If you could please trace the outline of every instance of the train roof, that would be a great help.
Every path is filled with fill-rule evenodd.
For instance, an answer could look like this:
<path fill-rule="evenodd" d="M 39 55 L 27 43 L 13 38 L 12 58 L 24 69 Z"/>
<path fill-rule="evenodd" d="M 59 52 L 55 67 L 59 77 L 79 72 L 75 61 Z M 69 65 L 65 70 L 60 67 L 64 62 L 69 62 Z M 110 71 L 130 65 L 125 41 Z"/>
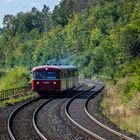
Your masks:
<path fill-rule="evenodd" d="M 46 69 L 53 70 L 64 70 L 62 69 L 71 70 L 77 70 L 79 69 L 75 66 L 67 65 L 53 66 L 55 65 L 42 65 L 44 66 L 39 66 L 35 67 L 32 69 L 33 71 L 38 70 L 42 70 Z"/>

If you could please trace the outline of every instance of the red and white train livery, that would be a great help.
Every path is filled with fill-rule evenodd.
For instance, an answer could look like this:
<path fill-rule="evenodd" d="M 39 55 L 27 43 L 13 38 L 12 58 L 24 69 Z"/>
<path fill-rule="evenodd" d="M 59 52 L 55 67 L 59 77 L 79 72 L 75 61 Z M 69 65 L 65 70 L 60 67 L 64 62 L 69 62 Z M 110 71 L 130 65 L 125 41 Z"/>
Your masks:
<path fill-rule="evenodd" d="M 41 95 L 46 95 L 52 93 L 61 93 L 63 91 L 70 89 L 74 87 L 78 84 L 78 71 L 77 67 L 73 66 L 50 66 L 44 65 L 46 66 L 42 66 L 34 67 L 32 71 L 32 90 L 35 91 Z"/>

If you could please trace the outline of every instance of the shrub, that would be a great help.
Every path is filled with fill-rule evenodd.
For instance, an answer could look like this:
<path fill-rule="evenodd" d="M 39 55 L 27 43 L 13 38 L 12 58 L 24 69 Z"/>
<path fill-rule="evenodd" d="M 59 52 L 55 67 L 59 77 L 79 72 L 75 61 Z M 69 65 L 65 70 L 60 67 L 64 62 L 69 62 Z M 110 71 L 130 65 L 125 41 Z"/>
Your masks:
<path fill-rule="evenodd" d="M 0 78 L 6 75 L 7 71 L 4 69 L 0 69 Z"/>
<path fill-rule="evenodd" d="M 31 77 L 27 69 L 23 67 L 16 67 L 10 70 L 9 71 L 2 79 L 1 81 L 0 90 L 2 90 L 14 88 L 23 87 L 27 85 L 28 84 L 29 84 Z"/>

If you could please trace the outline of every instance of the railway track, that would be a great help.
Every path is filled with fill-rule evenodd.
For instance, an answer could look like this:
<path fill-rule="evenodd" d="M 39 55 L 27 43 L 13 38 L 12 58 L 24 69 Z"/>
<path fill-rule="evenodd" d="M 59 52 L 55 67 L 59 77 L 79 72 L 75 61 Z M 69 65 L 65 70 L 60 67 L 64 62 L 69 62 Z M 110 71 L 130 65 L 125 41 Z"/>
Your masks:
<path fill-rule="evenodd" d="M 33 118 L 32 121 L 34 129 L 38 135 L 42 140 L 47 140 L 47 138 L 43 135 L 39 129 L 39 127 L 37 125 L 37 116 L 39 112 L 42 108 L 44 106 L 48 103 L 53 100 L 53 98 L 45 102 L 38 107 L 36 109 L 33 114 Z M 69 91 L 70 92 L 78 89 L 82 87 L 83 85 L 84 84 L 80 84 L 79 86 L 74 88 Z"/>
<path fill-rule="evenodd" d="M 42 133 L 39 129 L 39 127 L 37 125 L 37 116 L 39 112 L 42 108 L 44 106 L 48 103 L 53 100 L 53 98 L 49 100 L 42 104 L 38 107 L 36 109 L 33 114 L 33 118 L 32 121 L 34 129 L 38 135 L 42 140 L 47 140 L 47 139 Z M 80 85 L 70 90 L 69 92 L 74 91 L 81 88 L 83 86 L 82 82 Z"/>
<path fill-rule="evenodd" d="M 25 103 L 14 110 L 10 115 L 8 119 L 7 127 L 8 131 L 8 132 L 10 139 L 14 140 L 25 139 L 31 139 L 29 138 L 36 140 L 47 140 L 47 139 L 40 131 L 37 125 L 36 119 L 37 121 L 37 115 L 38 113 L 41 109 L 44 106 L 48 103 L 52 101 L 52 100 L 56 98 L 53 98 L 47 99 L 38 97 L 38 98 L 33 99 Z M 72 91 L 76 90 L 82 87 L 83 85 L 84 84 L 80 84 L 80 85 L 70 90 L 69 92 Z"/>
<path fill-rule="evenodd" d="M 38 135 L 42 140 L 47 140 L 47 138 L 42 134 L 37 125 L 37 116 L 38 112 L 42 109 L 41 108 L 51 101 L 53 100 L 53 98 L 49 100 L 42 104 L 38 107 L 36 109 L 33 114 L 32 122 L 33 124 L 34 129 Z"/>
<path fill-rule="evenodd" d="M 90 114 L 88 107 L 89 100 L 95 97 L 97 93 L 98 94 L 101 90 L 98 91 L 93 94 L 94 95 L 89 96 L 85 102 L 84 106 L 84 110 L 87 115 L 91 120 L 104 129 L 117 136 L 119 138 L 117 139 L 126 140 L 133 140 L 133 139 L 127 136 L 112 129 L 108 127 L 100 122 L 94 117 Z"/>
<path fill-rule="evenodd" d="M 87 107 L 88 103 L 89 100 L 97 95 L 103 89 L 103 85 L 99 84 L 100 83 L 95 83 L 95 87 L 90 88 L 87 90 L 75 96 L 69 100 L 65 108 L 65 112 L 67 116 L 71 121 L 73 123 L 79 128 L 88 134 L 94 139 L 103 140 L 133 140 L 133 139 L 118 132 L 109 128 L 98 121 L 92 116 L 90 114 Z"/>
<path fill-rule="evenodd" d="M 37 107 L 38 106 L 41 104 L 51 101 L 53 99 L 43 99 L 39 97 L 40 98 L 36 98 L 27 102 L 20 106 L 12 112 L 9 118 L 8 119 L 7 127 L 8 129 L 9 136 L 12 140 L 27 139 L 31 138 L 35 140 L 37 140 L 41 139 L 36 133 L 31 122 L 32 122 L 32 115 L 34 111 Z"/>
<path fill-rule="evenodd" d="M 88 87 L 87 88 L 86 84 L 82 84 L 75 88 L 74 88 L 68 92 L 76 91 L 77 92 L 76 96 L 73 97 L 74 93 L 73 95 L 67 94 L 65 93 L 66 97 L 71 99 L 67 102 L 65 97 L 62 97 L 65 103 L 66 100 L 66 106 L 64 106 L 67 117 L 65 118 L 69 118 L 71 122 L 79 128 L 84 132 L 91 137 L 88 139 L 109 140 L 133 140 L 133 139 L 115 131 L 102 124 L 93 117 L 90 113 L 88 109 L 88 103 L 90 99 L 94 98 L 97 94 L 101 92 L 104 86 L 98 83 L 94 83 L 94 85 L 90 83 Z M 37 98 L 27 102 L 22 105 L 13 111 L 10 116 L 8 120 L 7 126 L 10 139 L 15 140 L 24 139 L 43 140 L 52 139 L 53 137 L 48 137 L 49 132 L 44 131 L 43 132 L 42 127 L 37 126 L 40 121 L 38 121 L 38 116 L 40 112 L 47 103 L 49 106 L 49 103 L 53 104 L 52 100 L 55 102 L 60 101 L 61 98 L 60 96 L 60 99 L 54 98 L 49 99 Z M 76 132 L 80 134 L 76 134 L 75 136 L 80 135 L 81 131 L 77 132 L 79 131 Z M 56 137 L 54 135 L 54 138 L 58 138 Z M 63 139 L 63 135 L 61 138 Z M 47 125 L 46 122 L 45 125 Z M 60 108 L 62 107 L 57 107 Z M 44 124 L 43 120 L 42 121 Z M 88 137 L 87 135 L 86 138 Z"/>

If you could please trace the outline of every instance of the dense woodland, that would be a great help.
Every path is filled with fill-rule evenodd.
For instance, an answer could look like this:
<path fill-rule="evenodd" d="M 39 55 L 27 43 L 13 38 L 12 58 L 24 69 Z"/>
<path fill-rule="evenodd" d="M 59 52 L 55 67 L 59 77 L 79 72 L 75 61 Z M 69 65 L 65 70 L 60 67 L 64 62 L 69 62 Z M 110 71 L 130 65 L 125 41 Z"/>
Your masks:
<path fill-rule="evenodd" d="M 84 77 L 91 77 L 94 75 L 108 77 L 116 80 L 116 81 L 127 76 L 136 76 L 136 81 L 140 79 L 140 16 L 140 0 L 120 0 L 116 1 L 104 0 L 62 0 L 59 5 L 55 6 L 54 10 L 50 13 L 49 7 L 44 4 L 42 11 L 40 11 L 33 7 L 30 12 L 25 13 L 21 12 L 16 15 L 5 15 L 3 21 L 3 27 L 0 31 L 0 66 L 5 69 L 20 66 L 27 67 L 28 69 L 38 65 L 59 63 L 64 64 L 72 64 L 78 66 L 80 71 L 80 75 Z M 135 86 L 136 90 L 140 91 L 139 82 Z"/>
<path fill-rule="evenodd" d="M 46 64 L 52 64 L 56 63 L 67 64 L 72 64 L 78 66 L 80 71 L 80 75 L 84 77 L 91 77 L 94 75 L 112 78 L 113 79 L 118 80 L 127 76 L 136 76 L 136 81 L 140 79 L 140 16 L 140 0 L 120 0 L 116 1 L 104 0 L 62 0 L 59 5 L 55 6 L 54 10 L 50 13 L 49 7 L 44 4 L 42 11 L 40 11 L 33 7 L 30 12 L 25 13 L 21 12 L 16 15 L 5 15 L 3 21 L 3 27 L 0 31 L 0 66 L 5 69 L 20 66 L 26 67 L 30 69 L 34 66 Z M 140 91 L 139 82 L 135 86 L 136 90 Z"/>
<path fill-rule="evenodd" d="M 120 127 L 140 136 L 140 122 L 139 118 L 140 112 L 140 57 L 140 0 L 73 0 L 62 0 L 59 5 L 55 6 L 54 10 L 50 11 L 48 6 L 44 5 L 42 12 L 33 7 L 30 12 L 21 12 L 16 15 L 5 15 L 3 21 L 3 27 L 0 31 L 0 66 L 3 70 L 0 70 L 0 77 L 5 75 L 5 70 L 13 68 L 8 75 L 3 78 L 0 87 L 2 89 L 15 86 L 18 80 L 21 86 L 27 83 L 30 79 L 25 68 L 30 69 L 35 66 L 39 65 L 59 63 L 64 64 L 72 64 L 78 66 L 81 77 L 90 77 L 96 76 L 106 78 L 106 77 L 114 80 L 116 84 L 112 85 L 107 88 L 109 94 L 108 94 L 102 104 L 105 109 L 106 109 L 105 114 L 111 118 L 112 117 L 114 122 L 120 123 L 120 126 Z M 125 116 L 118 116 L 111 113 L 112 108 L 118 107 L 125 112 Z M 118 118 L 123 118 L 125 117 L 124 122 L 118 121 Z M 25 80 L 20 80 L 20 78 L 16 79 L 17 75 Z M 113 116 L 118 117 L 114 119 Z M 126 124 L 123 127 L 122 124 Z M 136 114 L 136 116 L 132 115 Z"/>
<path fill-rule="evenodd" d="M 124 77 L 128 73 L 136 73 L 137 64 L 134 63 L 139 63 L 140 51 L 140 38 L 139 34 L 140 30 L 140 14 L 139 10 L 140 4 L 139 0 L 130 1 L 132 0 L 121 0 L 117 1 L 103 0 L 93 0 L 92 2 L 89 0 L 62 0 L 59 5 L 55 6 L 54 10 L 51 13 L 48 6 L 44 5 L 42 11 L 38 11 L 34 6 L 30 12 L 25 13 L 21 12 L 15 16 L 11 15 L 5 15 L 3 22 L 4 27 L 0 32 L 0 66 L 5 68 L 10 67 L 21 66 L 25 66 L 30 68 L 34 66 L 49 63 L 55 63 L 72 64 L 76 65 L 80 68 L 81 72 L 84 76 L 89 77 L 95 74 L 104 74 L 113 77 Z"/>

